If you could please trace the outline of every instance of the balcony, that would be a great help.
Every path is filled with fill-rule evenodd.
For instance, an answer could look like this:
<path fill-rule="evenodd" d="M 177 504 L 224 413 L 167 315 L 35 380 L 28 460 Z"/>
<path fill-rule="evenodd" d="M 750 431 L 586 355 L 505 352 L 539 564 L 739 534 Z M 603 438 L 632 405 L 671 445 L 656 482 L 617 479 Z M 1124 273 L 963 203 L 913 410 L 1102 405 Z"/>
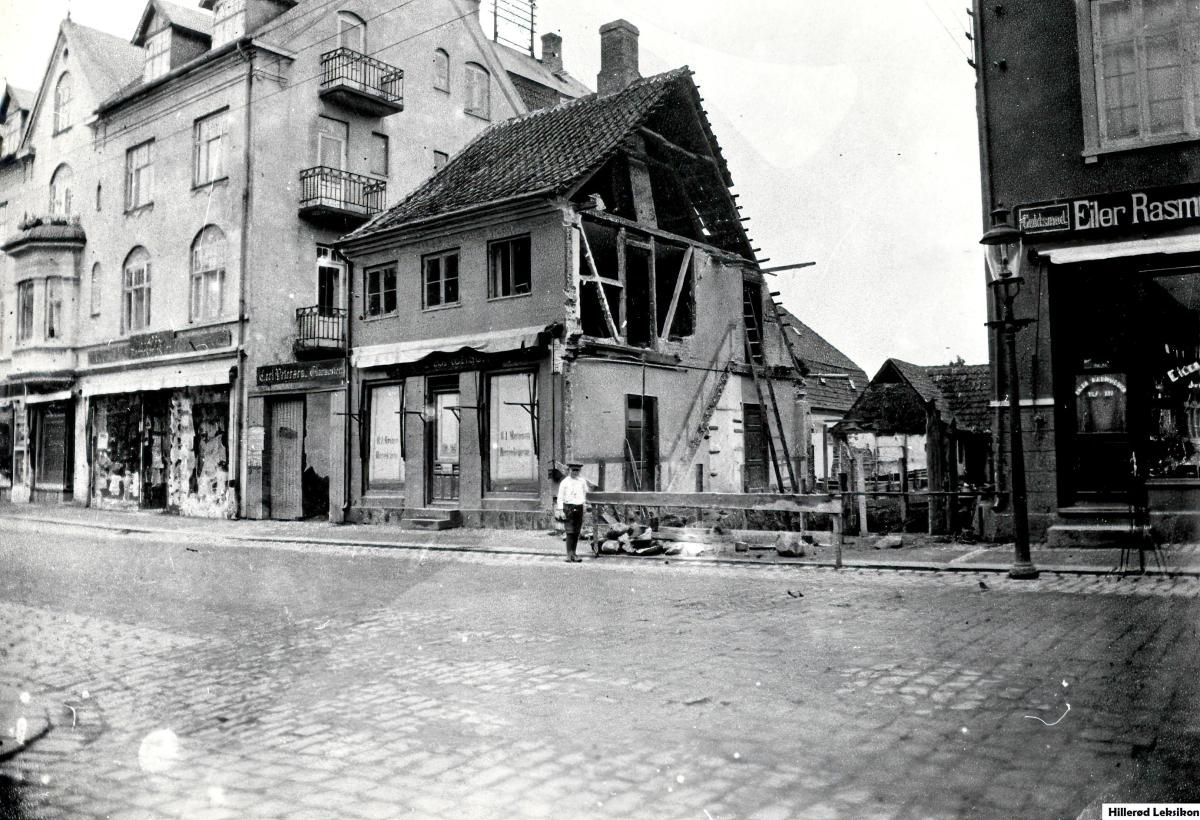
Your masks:
<path fill-rule="evenodd" d="M 326 166 L 319 166 L 303 170 L 300 175 L 301 193 L 299 212 L 302 217 L 334 227 L 344 229 L 358 226 L 382 210 L 386 202 L 386 182 Z"/>
<path fill-rule="evenodd" d="M 298 308 L 296 311 L 297 335 L 292 348 L 297 358 L 312 358 L 337 354 L 344 354 L 346 349 L 346 310 L 319 306 Z"/>
<path fill-rule="evenodd" d="M 322 54 L 321 59 L 321 83 L 319 95 L 337 105 L 370 116 L 383 117 L 403 110 L 403 70 L 344 47 Z"/>

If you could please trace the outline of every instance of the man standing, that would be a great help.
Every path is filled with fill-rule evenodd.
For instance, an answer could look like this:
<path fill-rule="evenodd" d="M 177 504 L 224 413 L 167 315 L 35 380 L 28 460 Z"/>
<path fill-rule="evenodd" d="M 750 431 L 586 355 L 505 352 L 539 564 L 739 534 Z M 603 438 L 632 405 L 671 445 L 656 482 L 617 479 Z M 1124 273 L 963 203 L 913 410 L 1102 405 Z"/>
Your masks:
<path fill-rule="evenodd" d="M 569 475 L 560 482 L 556 505 L 557 511 L 564 523 L 566 539 L 567 562 L 579 562 L 583 560 L 576 556 L 577 546 L 582 527 L 587 496 L 587 481 L 579 475 L 583 464 L 577 463 L 568 463 Z"/>

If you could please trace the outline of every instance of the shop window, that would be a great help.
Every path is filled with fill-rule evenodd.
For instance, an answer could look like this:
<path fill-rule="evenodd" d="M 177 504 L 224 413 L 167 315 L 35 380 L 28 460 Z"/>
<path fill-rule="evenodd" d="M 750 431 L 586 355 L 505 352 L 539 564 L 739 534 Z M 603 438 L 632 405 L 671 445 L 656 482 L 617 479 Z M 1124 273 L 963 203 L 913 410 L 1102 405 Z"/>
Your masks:
<path fill-rule="evenodd" d="M 191 258 L 190 322 L 218 319 L 223 313 L 223 300 L 226 266 L 227 241 L 223 231 L 215 225 L 209 225 L 202 229 L 193 242 Z"/>
<path fill-rule="evenodd" d="M 99 397 L 93 400 L 92 408 L 93 449 L 92 496 L 98 500 L 136 504 L 141 501 L 142 445 L 141 433 L 142 425 L 141 393 Z"/>
<path fill-rule="evenodd" d="M 212 44 L 214 48 L 243 36 L 245 32 L 245 0 L 218 0 L 214 7 L 214 20 Z"/>
<path fill-rule="evenodd" d="M 34 281 L 24 281 L 17 284 L 17 308 L 16 339 L 18 344 L 32 339 L 34 323 Z"/>
<path fill-rule="evenodd" d="M 626 394 L 624 456 L 624 487 L 631 491 L 655 491 L 658 484 L 658 430 L 657 397 Z"/>
<path fill-rule="evenodd" d="M 452 251 L 425 256 L 422 261 L 424 290 L 423 288 L 423 308 L 429 308 L 457 304 L 459 300 L 459 255 L 457 251 Z"/>
<path fill-rule="evenodd" d="M 73 172 L 70 166 L 64 163 L 58 166 L 51 178 L 49 211 L 50 215 L 67 216 L 73 214 Z"/>
<path fill-rule="evenodd" d="M 1200 53 L 1192 46 L 1200 32 L 1200 5 L 1182 0 L 1076 0 L 1080 50 L 1080 69 L 1087 152 L 1196 137 L 1200 132 L 1196 103 L 1200 98 Z"/>
<path fill-rule="evenodd" d="M 448 52 L 439 48 L 434 51 L 433 61 L 434 75 L 434 88 L 438 90 L 450 92 L 450 60 Z"/>
<path fill-rule="evenodd" d="M 397 284 L 396 269 L 394 265 L 370 269 L 364 272 L 365 285 L 366 313 L 367 317 L 378 317 L 395 314 L 397 310 Z"/>
<path fill-rule="evenodd" d="M 72 78 L 70 72 L 64 72 L 60 77 L 55 87 L 53 117 L 53 130 L 56 134 L 71 126 L 72 106 Z"/>
<path fill-rule="evenodd" d="M 1152 277 L 1145 286 L 1141 314 L 1143 318 L 1139 338 L 1144 339 L 1144 354 L 1151 365 L 1152 381 L 1148 386 L 1148 452 L 1147 475 L 1152 478 L 1200 479 L 1200 271 L 1181 274 Z M 1143 398 L 1135 394 L 1128 399 L 1130 409 L 1142 405 Z M 1130 390 L 1136 390 L 1138 382 L 1132 381 Z M 1139 432 L 1134 421 L 1134 435 Z"/>
<path fill-rule="evenodd" d="M 170 69 L 171 29 L 168 27 L 147 38 L 145 46 L 146 53 L 143 78 L 144 82 L 149 82 L 168 73 Z"/>
<path fill-rule="evenodd" d="M 466 91 L 465 112 L 486 119 L 490 119 L 490 75 L 482 66 L 472 63 L 466 63 Z"/>
<path fill-rule="evenodd" d="M 51 277 L 46 279 L 45 340 L 61 339 L 65 329 L 63 325 L 63 279 L 59 277 Z"/>
<path fill-rule="evenodd" d="M 537 492 L 539 484 L 538 425 L 537 381 L 535 372 L 491 375 L 488 384 L 488 490 L 495 492 Z"/>
<path fill-rule="evenodd" d="M 67 487 L 67 472 L 69 461 L 69 412 L 66 405 L 56 403 L 36 406 L 31 413 L 35 426 L 36 435 L 34 453 L 35 484 L 40 487 L 58 489 Z"/>
<path fill-rule="evenodd" d="M 228 114 L 226 109 L 204 117 L 195 121 L 193 137 L 193 186 L 205 185 L 223 178 L 225 174 L 223 157 Z"/>
<path fill-rule="evenodd" d="M 149 254 L 144 248 L 138 247 L 129 254 L 123 267 L 123 287 L 122 328 L 125 333 L 144 330 L 149 326 L 151 318 L 151 270 Z"/>
<path fill-rule="evenodd" d="M 150 204 L 153 198 L 153 141 L 147 141 L 127 151 L 126 162 L 126 192 L 125 209 L 129 211 Z"/>
<path fill-rule="evenodd" d="M 489 243 L 489 297 L 495 298 L 529 294 L 531 290 L 531 269 L 530 236 L 522 236 Z"/>
<path fill-rule="evenodd" d="M 404 440 L 405 427 L 404 402 L 404 383 L 371 387 L 368 392 L 369 422 L 366 461 L 367 467 L 366 484 L 369 490 L 397 490 L 403 488 L 405 479 L 405 463 Z"/>

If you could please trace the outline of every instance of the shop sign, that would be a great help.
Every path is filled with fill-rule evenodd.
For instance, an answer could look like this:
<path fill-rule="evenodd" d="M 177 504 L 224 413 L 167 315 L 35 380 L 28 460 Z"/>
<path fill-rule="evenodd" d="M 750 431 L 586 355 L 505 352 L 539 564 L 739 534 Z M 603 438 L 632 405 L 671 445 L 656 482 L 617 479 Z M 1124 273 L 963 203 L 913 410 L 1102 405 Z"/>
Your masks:
<path fill-rule="evenodd" d="M 208 350 L 226 348 L 232 346 L 232 333 L 228 328 L 184 332 L 166 331 L 132 336 L 127 339 L 88 352 L 88 364 L 96 365 L 132 359 L 140 359 L 171 355 L 187 354 Z"/>
<path fill-rule="evenodd" d="M 521 363 L 542 358 L 546 353 L 546 347 L 533 346 L 488 354 L 467 348 L 456 352 L 434 352 L 414 362 L 405 363 L 389 366 L 385 372 L 391 378 L 401 378 L 413 375 L 431 375 L 455 373 Z"/>
<path fill-rule="evenodd" d="M 312 382 L 330 384 L 340 384 L 346 380 L 346 364 L 343 358 L 308 362 L 302 362 L 260 366 L 256 372 L 256 381 L 258 386 L 272 386 L 302 382 Z"/>
<path fill-rule="evenodd" d="M 1082 234 L 1105 231 L 1134 230 L 1149 228 L 1200 224 L 1200 185 L 1190 185 L 1102 194 L 1048 203 L 1017 207 L 1017 226 L 1022 232 L 1032 235 L 1071 233 Z"/>

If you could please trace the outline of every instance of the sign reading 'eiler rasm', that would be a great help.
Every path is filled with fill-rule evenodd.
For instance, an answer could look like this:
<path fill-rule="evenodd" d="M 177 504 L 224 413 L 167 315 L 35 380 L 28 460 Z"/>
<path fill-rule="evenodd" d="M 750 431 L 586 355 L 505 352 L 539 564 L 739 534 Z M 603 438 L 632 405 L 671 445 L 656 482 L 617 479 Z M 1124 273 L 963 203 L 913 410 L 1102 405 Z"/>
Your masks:
<path fill-rule="evenodd" d="M 1048 203 L 1017 207 L 1017 225 L 1027 235 L 1061 233 L 1088 233 L 1096 231 L 1114 231 L 1200 224 L 1200 184 L 1102 194 Z"/>

